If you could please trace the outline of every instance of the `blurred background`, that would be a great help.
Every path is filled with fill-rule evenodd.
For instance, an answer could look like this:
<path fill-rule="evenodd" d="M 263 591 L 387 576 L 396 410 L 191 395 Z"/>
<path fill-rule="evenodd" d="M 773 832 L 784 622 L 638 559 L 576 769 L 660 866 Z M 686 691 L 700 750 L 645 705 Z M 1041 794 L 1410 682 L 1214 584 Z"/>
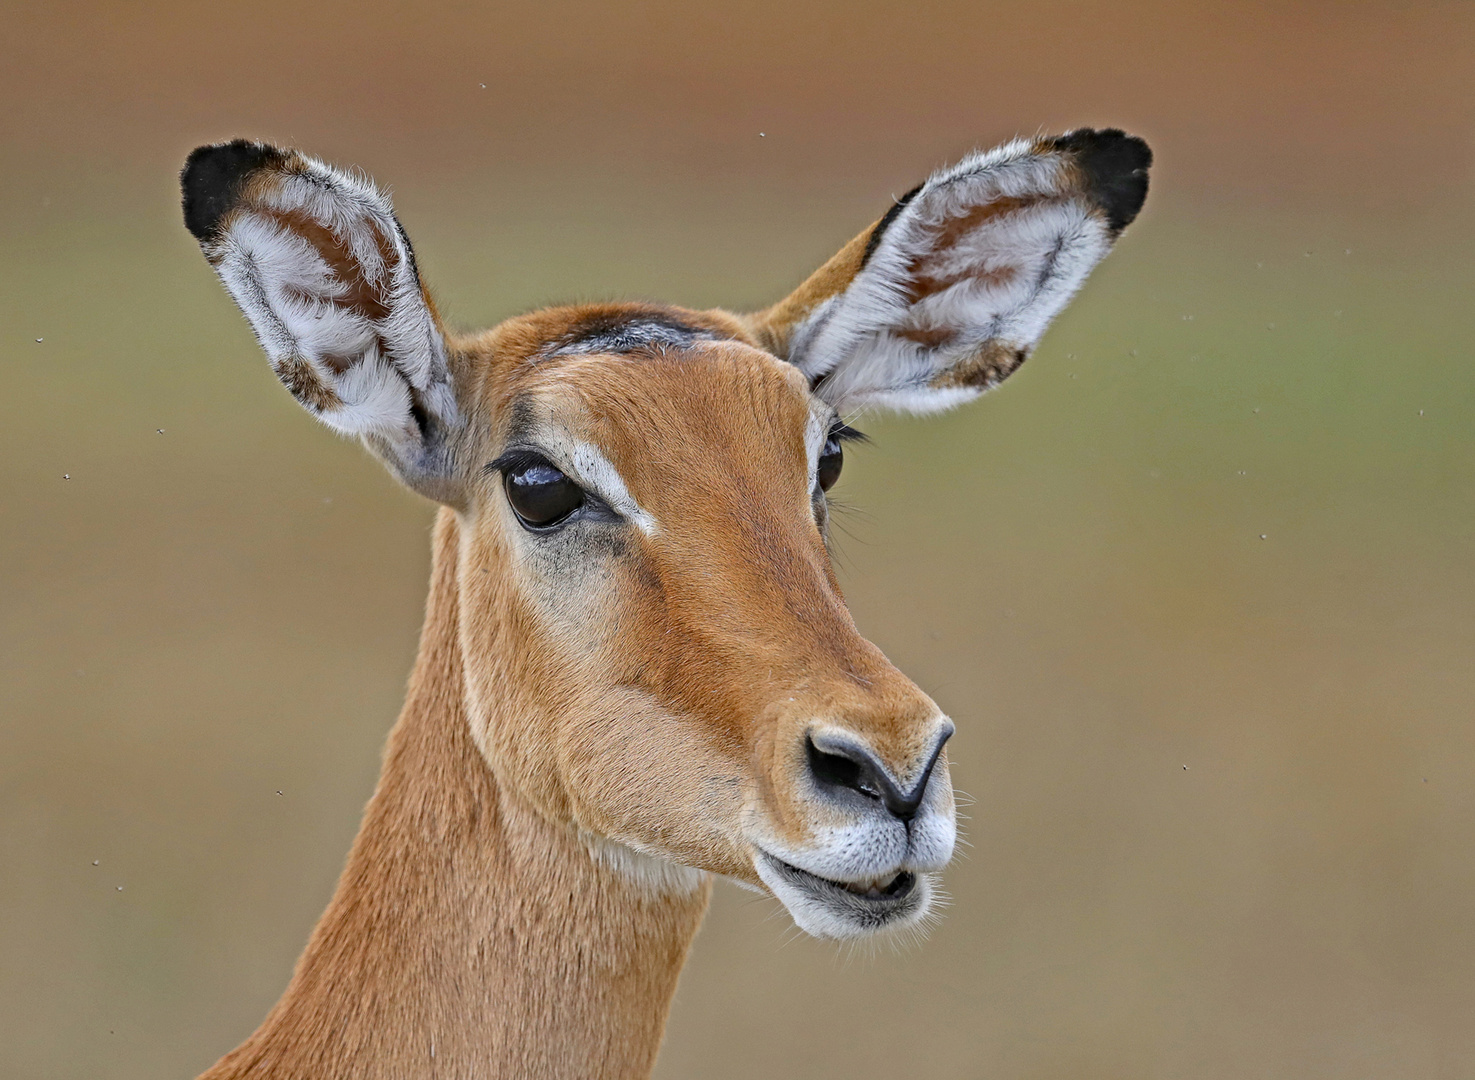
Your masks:
<path fill-rule="evenodd" d="M 194 144 L 249 134 L 366 170 L 390 188 L 443 312 L 468 328 L 555 300 L 617 297 L 754 308 L 781 296 L 934 167 L 1015 135 L 1112 124 L 1147 137 L 1158 155 L 1147 209 L 1018 375 L 980 403 L 926 422 L 873 418 L 840 483 L 842 578 L 861 627 L 955 717 L 954 780 L 973 800 L 946 916 L 924 943 L 851 952 L 796 936 L 775 904 L 722 885 L 680 987 L 657 1076 L 1041 1079 L 1469 1077 L 1475 1054 L 1475 385 L 1474 381 L 1475 8 L 1466 3 L 850 3 L 259 3 L 5 4 L 0 75 L 0 1069 L 12 1080 L 191 1077 L 249 1033 L 273 1003 L 333 886 L 402 697 L 423 607 L 432 509 L 295 407 L 179 221 L 176 172 Z"/>

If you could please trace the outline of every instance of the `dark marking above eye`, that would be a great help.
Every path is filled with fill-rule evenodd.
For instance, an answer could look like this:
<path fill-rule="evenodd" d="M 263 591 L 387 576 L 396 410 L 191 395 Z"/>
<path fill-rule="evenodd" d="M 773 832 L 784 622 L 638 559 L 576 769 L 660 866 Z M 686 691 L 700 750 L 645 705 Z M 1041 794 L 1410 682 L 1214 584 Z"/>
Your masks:
<path fill-rule="evenodd" d="M 590 353 L 628 353 L 662 347 L 682 349 L 689 348 L 696 342 L 722 340 L 722 335 L 710 329 L 692 325 L 674 317 L 645 311 L 633 312 L 603 313 L 587 318 L 552 343 L 545 353 L 549 356 Z"/>

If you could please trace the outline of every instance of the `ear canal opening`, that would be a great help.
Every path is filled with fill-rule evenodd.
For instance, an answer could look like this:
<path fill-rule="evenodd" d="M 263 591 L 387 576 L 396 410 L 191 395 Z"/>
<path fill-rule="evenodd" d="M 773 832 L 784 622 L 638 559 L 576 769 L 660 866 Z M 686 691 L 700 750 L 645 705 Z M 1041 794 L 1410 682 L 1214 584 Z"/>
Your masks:
<path fill-rule="evenodd" d="M 418 393 L 411 391 L 409 406 L 411 417 L 418 431 L 422 444 L 429 444 L 431 419 Z"/>

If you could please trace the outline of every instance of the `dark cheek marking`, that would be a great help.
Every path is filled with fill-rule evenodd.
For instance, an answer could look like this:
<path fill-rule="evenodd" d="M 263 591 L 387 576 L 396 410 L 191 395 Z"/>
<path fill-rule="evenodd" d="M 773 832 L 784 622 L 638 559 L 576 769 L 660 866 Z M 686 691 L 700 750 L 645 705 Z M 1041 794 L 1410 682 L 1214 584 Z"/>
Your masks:
<path fill-rule="evenodd" d="M 534 538 L 530 558 L 536 560 L 545 575 L 569 583 L 568 587 L 577 588 L 593 574 L 609 575 L 611 563 L 623 561 L 630 555 L 630 544 L 621 525 L 588 525 L 572 524 L 563 530 Z"/>

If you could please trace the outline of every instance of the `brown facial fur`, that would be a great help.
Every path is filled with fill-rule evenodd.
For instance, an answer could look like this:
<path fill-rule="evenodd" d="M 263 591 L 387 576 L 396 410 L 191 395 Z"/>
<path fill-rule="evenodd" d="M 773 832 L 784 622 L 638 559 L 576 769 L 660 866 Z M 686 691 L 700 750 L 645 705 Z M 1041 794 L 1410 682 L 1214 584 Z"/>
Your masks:
<path fill-rule="evenodd" d="M 551 816 L 712 871 L 757 883 L 739 822 L 744 806 L 757 808 L 778 833 L 798 844 L 806 841 L 815 811 L 795 791 L 804 726 L 818 718 L 855 730 L 901 771 L 923 752 L 921 722 L 937 714 L 937 708 L 858 634 L 841 598 L 811 501 L 804 438 L 814 404 L 798 371 L 740 340 L 705 344 L 691 350 L 536 359 L 550 327 L 546 313 L 527 325 L 518 320 L 479 344 L 479 392 L 491 416 L 531 418 L 531 431 L 555 432 L 601 448 L 659 529 L 653 538 L 628 525 L 608 527 L 572 575 L 563 556 L 542 557 L 560 541 L 528 536 L 509 511 L 496 474 L 483 474 L 470 503 L 461 555 L 467 617 L 462 633 L 474 730 L 491 766 Z M 495 422 L 467 461 L 491 460 L 505 447 Z M 683 314 L 692 324 L 727 328 L 725 316 Z M 523 718 L 510 725 L 495 710 Z"/>

